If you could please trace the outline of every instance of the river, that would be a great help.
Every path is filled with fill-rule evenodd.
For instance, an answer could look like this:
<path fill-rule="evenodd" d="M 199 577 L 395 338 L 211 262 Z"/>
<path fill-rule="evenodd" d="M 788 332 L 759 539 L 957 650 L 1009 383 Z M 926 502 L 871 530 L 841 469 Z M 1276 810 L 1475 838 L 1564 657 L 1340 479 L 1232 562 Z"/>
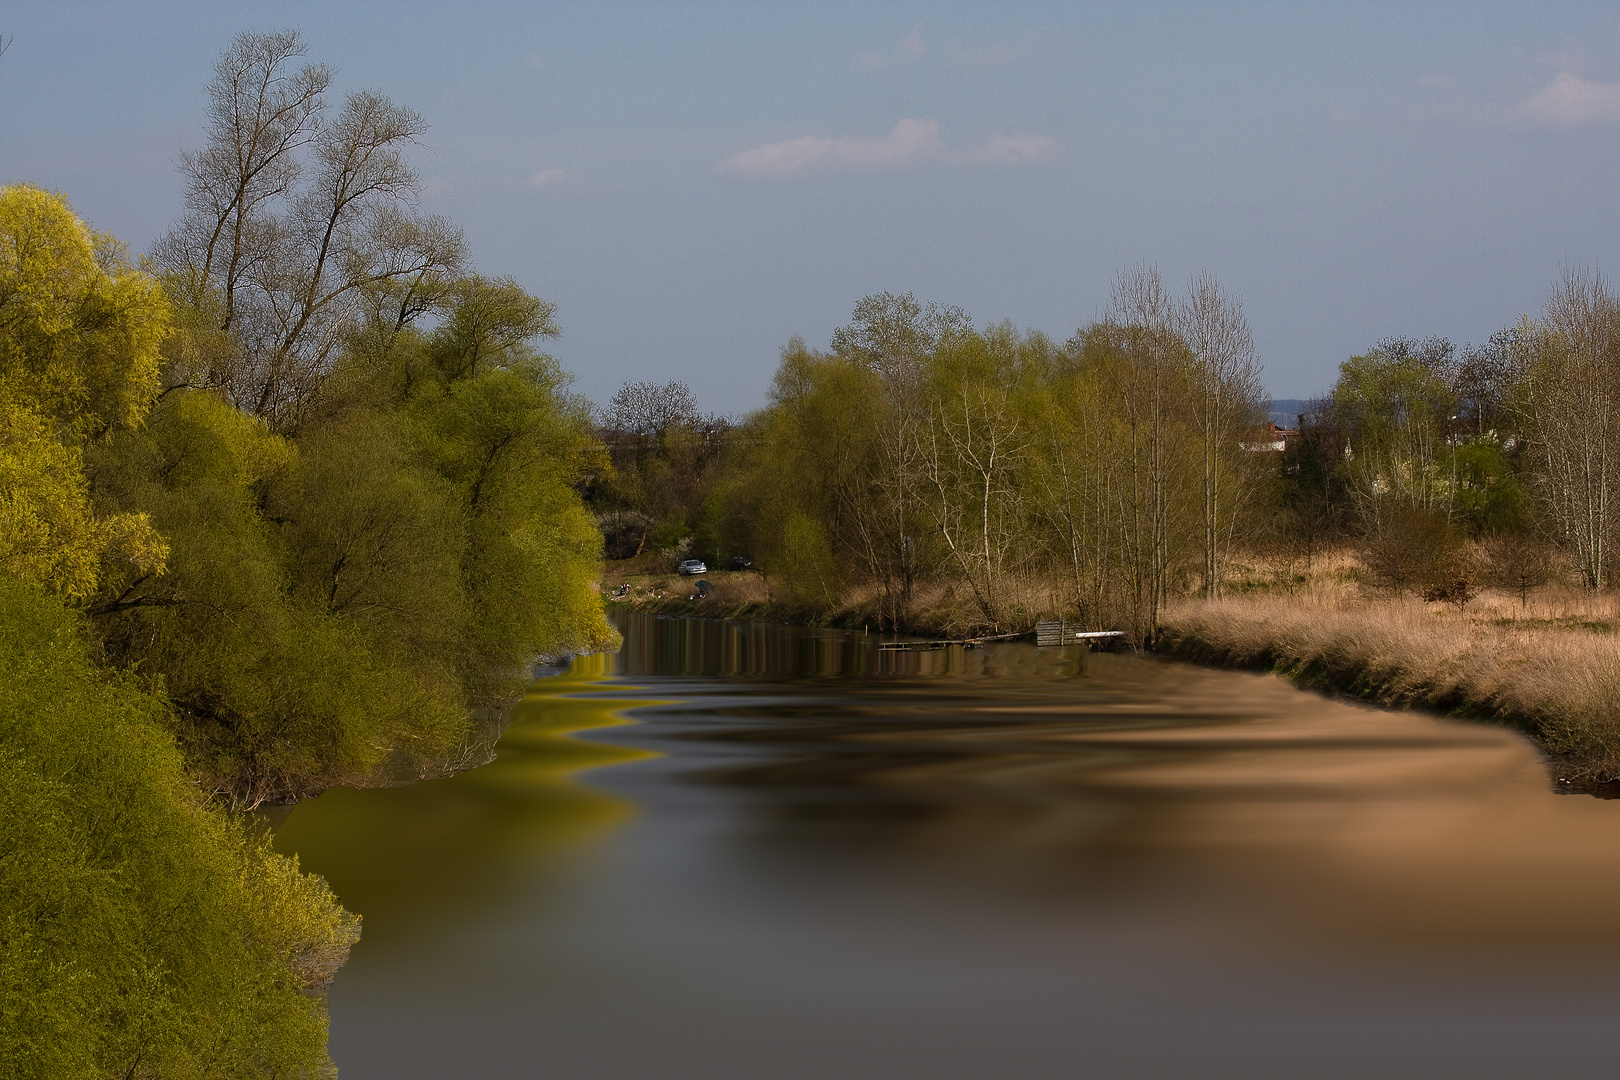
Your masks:
<path fill-rule="evenodd" d="M 1331 701 L 1270 678 L 1138 657 L 1019 645 L 882 655 L 862 634 L 620 615 L 625 648 L 538 680 L 518 706 L 490 764 L 447 778 L 387 789 L 336 789 L 298 806 L 275 835 L 364 919 L 363 937 L 331 991 L 331 1052 L 344 1080 L 428 1077 L 596 1080 L 794 1080 L 798 1078 L 1519 1077 L 1611 1067 L 1620 1051 L 1620 803 L 1553 793 L 1535 751 L 1510 731 Z"/>

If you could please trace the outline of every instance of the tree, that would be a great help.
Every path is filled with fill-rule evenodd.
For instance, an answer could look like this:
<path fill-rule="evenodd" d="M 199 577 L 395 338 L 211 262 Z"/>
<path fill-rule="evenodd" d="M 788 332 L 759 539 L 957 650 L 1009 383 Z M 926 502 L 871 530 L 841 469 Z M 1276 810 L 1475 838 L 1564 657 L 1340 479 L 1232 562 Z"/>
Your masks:
<path fill-rule="evenodd" d="M 1349 444 L 1346 468 L 1363 523 L 1373 528 L 1383 512 L 1378 505 L 1391 499 L 1449 519 L 1456 485 L 1448 448 L 1458 403 L 1452 387 L 1455 347 L 1443 339 L 1433 338 L 1420 342 L 1395 337 L 1381 342 L 1367 353 L 1344 361 L 1332 392 L 1333 408 Z"/>
<path fill-rule="evenodd" d="M 448 288 L 449 317 L 434 335 L 434 354 L 445 375 L 453 381 L 478 375 L 480 362 L 488 368 L 502 367 L 525 356 L 521 347 L 539 337 L 559 334 L 554 318 L 556 306 L 527 293 L 510 276 L 491 280 L 476 274 L 458 280 Z"/>
<path fill-rule="evenodd" d="M 1458 418 L 1465 424 L 1472 426 L 1474 438 L 1483 438 L 1511 419 L 1508 409 L 1514 374 L 1512 360 L 1513 335 L 1510 329 L 1496 332 L 1485 345 L 1464 347 L 1453 372 L 1453 386 L 1461 407 Z"/>
<path fill-rule="evenodd" d="M 1031 440 L 1021 399 L 1016 332 L 1006 323 L 985 333 L 952 335 L 938 350 L 923 452 L 923 471 L 932 490 L 924 505 L 952 564 L 970 588 L 987 624 L 999 629 L 1006 619 L 1004 587 L 1018 545 L 1027 542 L 1019 478 Z"/>
<path fill-rule="evenodd" d="M 1206 271 L 1193 280 L 1188 301 L 1180 309 L 1178 323 L 1191 355 L 1191 409 L 1193 423 L 1200 436 L 1203 480 L 1204 594 L 1208 599 L 1220 596 L 1222 545 L 1236 519 L 1236 495 L 1244 489 L 1233 474 L 1242 434 L 1255 426 L 1263 411 L 1264 392 L 1253 341 L 1238 299 L 1226 295 L 1213 275 Z"/>
<path fill-rule="evenodd" d="M 158 390 L 159 345 L 169 328 L 169 306 L 155 280 L 131 266 L 113 238 L 92 233 L 60 197 L 25 184 L 0 189 L 0 571 L 35 583 L 70 600 L 84 601 L 94 593 L 105 563 L 119 563 L 150 573 L 162 568 L 168 548 L 143 513 L 96 514 L 81 461 L 86 443 L 141 424 Z"/>
<path fill-rule="evenodd" d="M 946 340 L 972 332 L 972 318 L 958 306 L 919 303 L 913 295 L 884 292 L 866 296 L 855 306 L 850 323 L 835 330 L 831 338 L 832 352 L 875 374 L 882 388 L 885 407 L 881 413 L 872 472 L 876 500 L 864 507 L 871 560 L 881 567 L 879 579 L 893 615 L 909 601 L 919 572 L 920 490 L 923 483 L 924 434 L 929 408 L 925 392 L 930 357 Z"/>
<path fill-rule="evenodd" d="M 1620 305 L 1600 275 L 1570 271 L 1554 290 L 1539 321 L 1522 320 L 1515 333 L 1513 355 L 1519 378 L 1520 407 L 1532 453 L 1531 469 L 1535 487 L 1554 531 L 1569 550 L 1587 588 L 1597 591 L 1608 582 L 1616 532 L 1620 522 L 1620 355 Z"/>
<path fill-rule="evenodd" d="M 1143 634 L 1151 634 L 1168 592 L 1173 548 L 1182 524 L 1185 441 L 1177 430 L 1176 418 L 1186 412 L 1191 353 L 1177 329 L 1177 308 L 1155 267 L 1138 266 L 1122 271 L 1113 282 L 1109 318 L 1100 330 L 1109 359 L 1106 366 L 1127 433 L 1128 491 L 1121 519 L 1129 560 L 1133 618 Z"/>
<path fill-rule="evenodd" d="M 183 299 L 200 314 L 198 324 L 220 332 L 196 349 L 179 348 L 173 378 L 177 384 L 223 388 L 235 404 L 285 431 L 297 427 L 330 373 L 340 346 L 361 328 L 366 307 L 379 308 L 382 294 L 398 299 L 397 320 L 410 321 L 431 308 L 432 283 L 455 272 L 464 253 L 458 234 L 440 219 L 413 217 L 419 182 L 401 150 L 426 130 L 421 116 L 371 90 L 350 94 L 333 119 L 325 117 L 331 71 L 323 65 L 291 66 L 307 50 L 299 34 L 244 32 L 227 48 L 208 87 L 207 144 L 181 158 L 187 181 L 185 217 L 158 243 L 153 257 Z"/>
<path fill-rule="evenodd" d="M 110 236 L 92 232 L 61 197 L 28 184 L 0 188 L 0 392 L 15 400 L 28 400 L 70 439 L 83 440 L 139 424 L 159 391 L 160 346 L 170 329 L 170 304 L 155 279 L 131 265 L 122 246 Z"/>
<path fill-rule="evenodd" d="M 673 380 L 663 385 L 647 382 L 626 382 L 611 398 L 606 417 L 607 426 L 623 434 L 658 437 L 677 425 L 696 425 L 700 417 L 695 397 L 684 383 Z"/>

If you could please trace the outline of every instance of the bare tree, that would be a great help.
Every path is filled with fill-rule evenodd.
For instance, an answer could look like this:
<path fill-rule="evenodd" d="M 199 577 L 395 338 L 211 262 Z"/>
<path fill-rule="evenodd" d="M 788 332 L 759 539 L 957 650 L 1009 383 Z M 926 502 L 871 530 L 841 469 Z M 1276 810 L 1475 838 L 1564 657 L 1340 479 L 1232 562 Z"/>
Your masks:
<path fill-rule="evenodd" d="M 1461 405 L 1460 420 L 1473 428 L 1472 434 L 1478 439 L 1495 430 L 1507 407 L 1509 389 L 1513 375 L 1511 359 L 1512 331 L 1498 331 L 1484 346 L 1468 346 L 1463 349 L 1454 370 L 1454 389 Z"/>
<path fill-rule="evenodd" d="M 929 409 L 925 389 L 929 360 L 943 340 L 972 331 L 972 318 L 958 306 L 919 303 L 911 293 L 897 295 L 887 292 L 866 296 L 857 304 L 850 323 L 835 330 L 830 341 L 834 352 L 879 375 L 886 400 L 875 443 L 877 451 L 871 470 L 871 487 L 875 497 L 860 516 L 869 552 L 894 618 L 909 599 L 919 572 L 920 491 L 924 482 L 924 451 Z"/>
<path fill-rule="evenodd" d="M 1172 529 L 1176 508 L 1173 487 L 1178 468 L 1172 421 L 1181 407 L 1188 351 L 1177 330 L 1177 307 L 1156 268 L 1140 265 L 1121 271 L 1112 287 L 1109 321 L 1119 362 L 1113 369 L 1115 390 L 1128 432 L 1129 500 L 1120 520 L 1130 558 L 1129 566 L 1134 614 L 1142 633 L 1151 633 L 1168 592 Z"/>
<path fill-rule="evenodd" d="M 328 375 L 334 350 L 377 308 L 378 283 L 402 282 L 397 318 L 409 321 L 430 308 L 422 300 L 432 281 L 450 278 L 466 254 L 458 232 L 441 219 L 413 217 L 419 181 L 401 151 L 426 130 L 421 116 L 372 90 L 350 94 L 334 119 L 326 120 L 326 96 L 333 74 L 324 64 L 293 65 L 308 49 L 298 32 L 242 32 L 225 51 L 208 86 L 207 144 L 182 156 L 181 167 L 187 178 L 186 214 L 155 247 L 153 258 L 218 333 L 217 344 L 176 377 L 188 383 L 223 387 L 237 404 L 280 428 L 294 427 Z"/>
<path fill-rule="evenodd" d="M 1225 294 L 1213 274 L 1206 271 L 1193 280 L 1188 301 L 1180 308 L 1178 321 L 1181 333 L 1191 353 L 1191 415 L 1202 444 L 1204 567 L 1204 596 L 1215 599 L 1220 593 L 1222 543 L 1234 523 L 1236 505 L 1226 505 L 1243 487 L 1235 483 L 1224 483 L 1243 431 L 1255 424 L 1262 410 L 1264 394 L 1254 344 L 1238 299 Z"/>
<path fill-rule="evenodd" d="M 1588 589 L 1597 590 L 1606 585 L 1620 511 L 1620 354 L 1620 304 L 1599 274 L 1569 271 L 1553 291 L 1540 322 L 1521 321 L 1512 353 L 1520 374 L 1526 428 L 1533 454 L 1533 476 L 1550 521 L 1571 552 Z"/>
<path fill-rule="evenodd" d="M 650 382 L 627 382 L 613 395 L 606 413 L 607 426 L 626 435 L 661 435 L 674 425 L 698 425 L 700 417 L 696 400 L 690 389 L 682 382 L 672 381 L 662 385 Z"/>

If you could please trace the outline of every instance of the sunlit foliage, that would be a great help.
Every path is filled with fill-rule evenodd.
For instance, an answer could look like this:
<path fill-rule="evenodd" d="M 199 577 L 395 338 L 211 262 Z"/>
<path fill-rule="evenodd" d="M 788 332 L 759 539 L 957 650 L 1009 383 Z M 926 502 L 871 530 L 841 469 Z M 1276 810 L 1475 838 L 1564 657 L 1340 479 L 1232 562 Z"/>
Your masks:
<path fill-rule="evenodd" d="M 805 607 L 835 608 L 844 585 L 860 580 L 878 586 L 881 623 L 903 626 L 919 585 L 941 587 L 967 611 L 964 628 L 1023 628 L 1041 614 L 1068 612 L 1101 624 L 1123 623 L 1147 633 L 1170 590 L 1217 573 L 1252 486 L 1241 442 L 1257 421 L 1259 389 L 1240 313 L 1211 282 L 1185 306 L 1169 298 L 1151 270 L 1123 274 L 1112 313 L 1062 344 L 1004 323 L 976 330 L 964 311 L 885 293 L 865 298 L 824 355 L 795 340 L 784 349 L 767 408 L 753 417 L 739 453 L 741 479 L 724 488 L 733 544 L 747 545 L 788 602 Z M 1201 352 L 1183 331 L 1202 327 Z"/>
<path fill-rule="evenodd" d="M 325 1013 L 307 993 L 322 987 L 347 953 L 356 921 L 341 910 L 325 887 L 220 814 L 200 805 L 168 733 L 166 705 L 125 677 L 109 677 L 90 666 L 80 624 L 57 602 L 24 584 L 0 581 L 0 665 L 7 673 L 6 693 L 0 697 L 0 1002 L 0 1074 L 21 1078 L 144 1076 L 215 1078 L 314 1074 L 325 1061 Z"/>
<path fill-rule="evenodd" d="M 26 184 L 0 188 L 0 572 L 31 581 L 69 599 L 80 600 L 94 592 L 105 560 L 151 572 L 162 567 L 168 547 L 141 513 L 95 514 L 80 467 L 85 441 L 138 426 L 158 391 L 159 343 L 169 330 L 169 306 L 153 279 L 130 266 L 114 239 L 90 232 L 61 197 Z"/>

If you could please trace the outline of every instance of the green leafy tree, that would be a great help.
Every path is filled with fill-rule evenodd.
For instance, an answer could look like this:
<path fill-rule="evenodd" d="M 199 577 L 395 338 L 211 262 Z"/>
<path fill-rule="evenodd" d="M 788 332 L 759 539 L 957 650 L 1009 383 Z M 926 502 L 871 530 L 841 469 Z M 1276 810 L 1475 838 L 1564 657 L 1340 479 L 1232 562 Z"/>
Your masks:
<path fill-rule="evenodd" d="M 202 807 L 169 735 L 165 703 L 126 677 L 110 677 L 91 666 L 81 624 L 57 602 L 30 587 L 0 578 L 0 664 L 9 674 L 0 707 L 0 1074 L 42 1080 L 136 1076 L 199 1078 L 317 1075 L 326 1068 L 324 1010 L 315 996 L 330 980 L 356 936 L 357 920 L 341 910 L 327 888 L 224 815 Z"/>
<path fill-rule="evenodd" d="M 95 513 L 81 464 L 85 445 L 139 425 L 158 392 L 159 345 L 169 329 L 169 306 L 154 279 L 130 266 L 117 242 L 86 227 L 61 197 L 24 184 L 0 188 L 0 571 L 34 582 L 75 602 L 94 593 L 105 561 L 151 572 L 163 566 L 168 547 L 141 513 Z"/>

